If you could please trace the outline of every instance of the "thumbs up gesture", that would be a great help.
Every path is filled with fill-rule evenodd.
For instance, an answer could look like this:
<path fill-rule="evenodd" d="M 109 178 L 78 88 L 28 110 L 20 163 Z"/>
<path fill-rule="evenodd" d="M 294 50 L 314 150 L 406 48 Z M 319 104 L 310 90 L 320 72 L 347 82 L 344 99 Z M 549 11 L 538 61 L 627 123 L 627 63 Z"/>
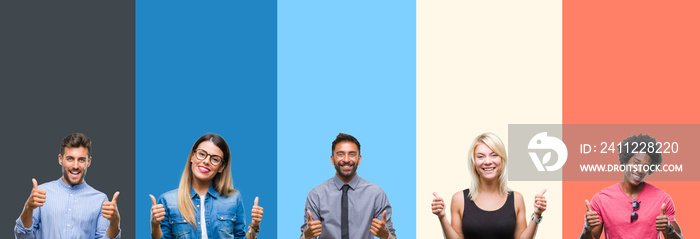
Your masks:
<path fill-rule="evenodd" d="M 666 204 L 664 202 L 661 207 L 660 211 L 660 215 L 656 217 L 656 230 L 665 233 L 663 234 L 667 234 L 671 233 L 672 227 L 669 226 L 670 223 L 667 215 L 665 215 L 666 208 Z"/>
<path fill-rule="evenodd" d="M 445 204 L 443 198 L 439 196 L 436 192 L 433 192 L 434 198 L 431 205 L 432 205 L 432 213 L 436 215 L 440 218 L 443 218 L 446 214 L 444 208 L 445 210 Z"/>
<path fill-rule="evenodd" d="M 382 215 L 382 220 L 376 219 L 378 218 L 373 218 L 371 226 L 370 231 L 373 235 L 380 238 L 385 239 L 389 237 L 389 231 L 386 227 L 387 218 L 386 217 L 386 210 L 385 210 Z"/>
<path fill-rule="evenodd" d="M 118 223 L 120 219 L 117 204 L 117 200 L 118 196 L 120 193 L 118 190 L 113 196 L 113 197 L 112 201 L 103 202 L 102 209 L 102 215 L 112 223 Z"/>
<path fill-rule="evenodd" d="M 258 206 L 259 199 L 257 196 L 254 201 L 254 205 L 251 211 L 252 213 L 252 221 L 251 226 L 255 228 L 259 228 L 260 223 L 262 219 L 263 213 L 263 207 Z"/>
<path fill-rule="evenodd" d="M 47 191 L 38 189 L 38 185 L 36 179 L 32 178 L 33 188 L 27 201 L 25 204 L 26 209 L 30 211 L 43 206 L 46 200 L 46 192 Z"/>
<path fill-rule="evenodd" d="M 304 237 L 308 239 L 309 238 L 314 238 L 320 236 L 322 231 L 322 225 L 320 220 L 313 221 L 312 215 L 310 211 L 308 210 L 307 209 L 307 214 L 308 218 L 307 227 L 304 232 Z"/>
<path fill-rule="evenodd" d="M 164 218 L 165 214 L 165 210 L 163 204 L 157 204 L 154 196 L 149 194 L 150 197 L 152 201 L 151 214 L 151 225 L 154 226 L 158 226 L 159 228 L 160 223 Z"/>
<path fill-rule="evenodd" d="M 586 222 L 586 230 L 593 230 L 591 229 L 598 226 L 602 224 L 601 223 L 599 219 L 598 213 L 590 209 L 590 204 L 588 200 L 585 200 L 586 212 L 585 216 Z"/>
<path fill-rule="evenodd" d="M 541 214 L 545 211 L 547 206 L 547 202 L 545 197 L 544 194 L 547 190 L 545 189 L 543 189 L 539 194 L 535 195 L 535 203 L 534 205 L 535 209 L 534 214 L 535 214 L 540 218 L 541 218 Z"/>

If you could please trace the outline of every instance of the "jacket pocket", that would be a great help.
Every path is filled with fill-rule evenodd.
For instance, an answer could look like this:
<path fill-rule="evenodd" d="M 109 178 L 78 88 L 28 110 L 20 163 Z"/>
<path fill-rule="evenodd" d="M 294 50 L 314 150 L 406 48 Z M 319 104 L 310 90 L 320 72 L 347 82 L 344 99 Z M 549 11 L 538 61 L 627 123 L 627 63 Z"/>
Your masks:
<path fill-rule="evenodd" d="M 170 219 L 169 223 L 171 227 L 171 231 L 172 235 L 176 238 L 188 238 L 188 236 L 192 231 L 193 230 L 192 225 L 190 225 L 187 221 L 180 217 L 175 217 Z"/>
<path fill-rule="evenodd" d="M 216 222 L 218 230 L 217 231 L 219 238 L 234 238 L 234 228 L 236 219 L 236 215 L 234 214 L 217 214 L 216 218 L 217 220 Z"/>

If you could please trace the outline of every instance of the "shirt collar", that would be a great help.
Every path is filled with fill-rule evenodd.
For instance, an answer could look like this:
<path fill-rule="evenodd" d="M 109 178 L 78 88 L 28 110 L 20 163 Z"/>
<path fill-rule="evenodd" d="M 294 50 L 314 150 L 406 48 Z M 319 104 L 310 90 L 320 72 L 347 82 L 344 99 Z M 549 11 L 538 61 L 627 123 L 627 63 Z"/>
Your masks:
<path fill-rule="evenodd" d="M 67 189 L 68 190 L 79 190 L 85 188 L 87 185 L 86 181 L 84 179 L 82 183 L 74 186 L 72 186 L 68 184 L 63 181 L 63 178 L 59 178 L 58 181 L 59 181 L 59 185 L 63 188 Z"/>
<path fill-rule="evenodd" d="M 207 193 L 210 197 L 217 198 L 221 195 L 214 189 L 213 184 L 213 183 L 211 183 L 209 188 L 207 192 Z M 193 198 L 197 195 L 198 195 L 196 191 L 191 186 L 191 192 L 190 190 L 191 198 Z"/>
<path fill-rule="evenodd" d="M 359 176 L 359 175 L 356 174 L 351 181 L 347 183 L 350 187 L 351 189 L 355 190 L 361 179 Z M 341 180 L 337 175 L 335 175 L 333 181 L 334 185 L 336 186 L 338 190 L 341 190 L 344 184 L 347 184 Z"/>

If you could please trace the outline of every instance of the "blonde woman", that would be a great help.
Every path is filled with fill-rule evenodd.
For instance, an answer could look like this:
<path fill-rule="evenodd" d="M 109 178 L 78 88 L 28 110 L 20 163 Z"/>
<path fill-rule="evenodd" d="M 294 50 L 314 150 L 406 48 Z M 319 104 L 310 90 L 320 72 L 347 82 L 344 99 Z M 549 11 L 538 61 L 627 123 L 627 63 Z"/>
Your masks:
<path fill-rule="evenodd" d="M 515 191 L 509 191 L 507 187 L 507 166 L 508 160 L 503 142 L 495 135 L 491 133 L 485 133 L 476 137 L 469 150 L 469 159 L 468 166 L 472 180 L 471 186 L 467 189 L 455 193 L 452 198 L 451 210 L 452 222 L 446 216 L 444 200 L 435 193 L 433 193 L 435 197 L 432 203 L 432 213 L 437 215 L 442 227 L 446 239 L 487 238 L 529 239 L 534 238 L 539 223 L 542 219 L 542 214 L 546 209 L 547 202 L 543 195 L 546 190 L 535 196 L 534 214 L 527 215 L 523 198 L 521 194 Z M 531 219 L 530 224 L 526 223 L 528 215 Z"/>
<path fill-rule="evenodd" d="M 229 148 L 225 140 L 219 135 L 208 133 L 199 138 L 193 146 L 190 152 L 180 181 L 179 188 L 165 193 L 157 199 L 150 195 L 152 201 L 151 218 L 151 238 L 206 238 L 210 239 L 227 238 L 256 238 L 263 213 L 263 208 L 258 206 L 258 198 L 256 197 L 252 211 L 252 222 L 246 231 L 245 224 L 245 217 L 241 194 L 233 188 L 231 173 L 230 154 Z"/>

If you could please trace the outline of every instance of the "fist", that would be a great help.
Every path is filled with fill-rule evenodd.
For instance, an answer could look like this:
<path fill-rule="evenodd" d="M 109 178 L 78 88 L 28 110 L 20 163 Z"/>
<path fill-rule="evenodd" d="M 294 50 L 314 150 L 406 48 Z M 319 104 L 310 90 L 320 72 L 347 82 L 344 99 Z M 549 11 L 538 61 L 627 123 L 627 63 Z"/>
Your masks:
<path fill-rule="evenodd" d="M 38 185 L 36 179 L 32 178 L 33 188 L 27 201 L 25 204 L 25 207 L 30 210 L 33 210 L 44 205 L 46 197 L 46 192 L 47 191 L 38 189 Z"/>
<path fill-rule="evenodd" d="M 383 212 L 382 220 L 376 219 L 378 218 L 373 218 L 372 224 L 371 225 L 370 232 L 375 236 L 384 239 L 388 238 L 389 234 L 389 232 L 387 228 L 386 227 L 386 220 L 387 222 L 386 215 L 386 211 Z"/>
<path fill-rule="evenodd" d="M 432 213 L 436 215 L 440 218 L 443 218 L 445 215 L 446 214 L 444 208 L 445 210 L 445 204 L 443 198 L 439 196 L 435 191 L 433 194 L 435 197 L 432 202 Z"/>
<path fill-rule="evenodd" d="M 152 200 L 151 217 L 150 215 L 152 225 L 160 225 L 160 223 L 164 218 L 165 214 L 165 210 L 163 204 L 156 204 L 156 200 L 154 196 L 149 194 L 149 195 Z"/>
<path fill-rule="evenodd" d="M 539 216 L 541 217 L 541 214 L 545 211 L 547 206 L 547 202 L 545 197 L 544 194 L 546 191 L 546 189 L 543 189 L 540 194 L 535 195 L 535 201 L 534 205 L 535 209 L 534 213 Z"/>
<path fill-rule="evenodd" d="M 263 208 L 259 206 L 258 205 L 259 198 L 257 196 L 254 201 L 254 205 L 251 211 L 252 213 L 252 221 L 251 226 L 254 227 L 259 228 L 259 226 L 261 222 L 263 214 Z"/>
<path fill-rule="evenodd" d="M 665 215 L 666 204 L 664 202 L 661 207 L 660 215 L 656 217 L 656 230 L 662 232 L 666 234 L 671 233 L 671 228 L 669 225 L 670 223 L 667 215 Z"/>
<path fill-rule="evenodd" d="M 120 219 L 117 204 L 117 198 L 120 193 L 117 190 L 113 196 L 113 197 L 112 201 L 104 202 L 103 201 L 102 210 L 102 215 L 111 222 L 119 222 Z"/>
<path fill-rule="evenodd" d="M 588 200 L 585 200 L 586 209 L 586 213 L 585 216 L 587 228 L 593 229 L 592 228 L 602 225 L 599 219 L 598 213 L 590 209 L 590 204 Z"/>
<path fill-rule="evenodd" d="M 307 214 L 308 218 L 307 227 L 304 232 L 304 237 L 307 238 L 314 238 L 320 236 L 322 231 L 322 225 L 320 220 L 316 220 L 316 221 L 313 220 L 311 212 L 307 209 Z"/>

